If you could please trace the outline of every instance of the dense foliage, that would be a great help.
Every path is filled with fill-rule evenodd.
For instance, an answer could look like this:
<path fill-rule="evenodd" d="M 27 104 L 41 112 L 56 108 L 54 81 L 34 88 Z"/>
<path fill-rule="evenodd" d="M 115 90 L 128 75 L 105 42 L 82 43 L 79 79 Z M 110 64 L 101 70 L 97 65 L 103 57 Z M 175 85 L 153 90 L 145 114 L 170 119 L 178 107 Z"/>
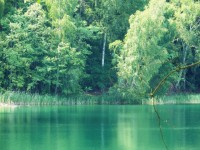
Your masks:
<path fill-rule="evenodd" d="M 13 90 L 44 94 L 58 94 L 67 95 L 83 92 L 93 92 L 106 91 L 110 88 L 110 94 L 116 94 L 122 97 L 137 100 L 148 96 L 151 91 L 165 75 L 178 65 L 182 66 L 188 64 L 198 61 L 200 56 L 199 48 L 200 8 L 200 1 L 188 0 L 179 1 L 175 0 L 168 2 L 164 0 L 125 0 L 102 0 L 0 0 L 0 91 Z M 188 91 L 197 92 L 200 88 L 200 67 L 197 66 L 186 70 L 181 70 L 170 77 L 159 92 L 162 93 L 167 91 Z"/>
<path fill-rule="evenodd" d="M 158 1 L 156 0 L 151 0 L 144 11 L 138 11 L 130 17 L 130 28 L 127 32 L 126 37 L 123 42 L 117 41 L 111 44 L 110 47 L 115 51 L 115 62 L 117 62 L 118 74 L 118 84 L 116 88 L 119 92 L 129 97 L 133 97 L 136 99 L 140 99 L 147 96 L 160 81 L 160 80 L 172 70 L 178 66 L 183 66 L 187 64 L 191 64 L 199 60 L 200 53 L 199 52 L 199 31 L 200 3 L 190 0 L 166 2 L 163 0 Z M 170 88 L 173 90 L 178 90 L 199 91 L 199 80 L 197 76 L 199 68 L 198 66 L 186 70 L 181 70 L 168 78 L 167 82 L 159 93 L 162 93 Z"/>

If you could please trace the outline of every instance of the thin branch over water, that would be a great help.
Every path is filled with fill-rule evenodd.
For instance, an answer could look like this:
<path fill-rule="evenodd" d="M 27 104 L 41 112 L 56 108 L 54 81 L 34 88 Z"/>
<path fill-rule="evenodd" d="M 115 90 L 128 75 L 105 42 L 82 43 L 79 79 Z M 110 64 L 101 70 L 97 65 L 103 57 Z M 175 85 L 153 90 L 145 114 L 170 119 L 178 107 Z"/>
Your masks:
<path fill-rule="evenodd" d="M 160 133 L 162 140 L 162 141 L 165 146 L 166 150 L 169 150 L 167 145 L 164 139 L 164 137 L 161 125 L 161 118 L 157 109 L 156 108 L 154 98 L 154 96 L 156 93 L 161 87 L 165 82 L 169 76 L 176 72 L 177 71 L 183 70 L 189 68 L 199 65 L 200 65 L 200 61 L 197 62 L 189 65 L 183 66 L 179 66 L 177 67 L 166 75 L 158 84 L 150 94 L 150 96 L 153 102 L 153 107 L 157 117 L 158 121 L 159 129 L 160 129 Z"/>

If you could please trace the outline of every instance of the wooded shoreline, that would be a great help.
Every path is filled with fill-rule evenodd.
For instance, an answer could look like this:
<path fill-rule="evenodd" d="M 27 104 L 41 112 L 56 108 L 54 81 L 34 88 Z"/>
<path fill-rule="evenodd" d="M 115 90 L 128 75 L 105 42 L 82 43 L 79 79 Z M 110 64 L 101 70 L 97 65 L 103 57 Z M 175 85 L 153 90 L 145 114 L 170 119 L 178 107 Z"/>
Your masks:
<path fill-rule="evenodd" d="M 62 100 L 62 104 L 70 98 L 70 103 L 82 103 L 86 104 L 91 103 L 138 104 L 142 104 L 142 99 L 172 92 L 178 92 L 182 93 L 187 92 L 195 93 L 200 91 L 200 53 L 199 49 L 200 5 L 199 1 L 194 1 L 188 0 L 180 1 L 174 0 L 170 1 L 162 0 L 129 0 L 125 4 L 123 0 L 106 0 L 102 1 L 84 0 L 65 0 L 61 1 L 55 0 L 29 0 L 25 1 L 19 0 L 0 0 L 0 92 L 13 91 L 28 92 L 33 94 L 23 95 L 17 94 L 14 98 L 13 102 L 36 102 L 40 104 L 54 103 L 55 99 L 50 95 L 58 95 Z M 102 96 L 92 96 L 85 94 L 97 91 L 109 93 Z M 38 95 L 33 93 L 45 95 L 45 102 L 42 99 L 38 101 Z M 50 102 L 46 99 L 51 99 Z"/>

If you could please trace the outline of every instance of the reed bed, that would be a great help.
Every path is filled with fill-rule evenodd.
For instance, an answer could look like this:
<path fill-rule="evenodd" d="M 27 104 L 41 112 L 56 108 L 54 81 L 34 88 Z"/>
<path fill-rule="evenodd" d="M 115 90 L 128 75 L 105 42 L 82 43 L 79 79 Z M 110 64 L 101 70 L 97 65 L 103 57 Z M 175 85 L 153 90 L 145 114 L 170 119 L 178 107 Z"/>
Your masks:
<path fill-rule="evenodd" d="M 0 106 L 8 106 L 29 105 L 36 105 L 40 106 L 45 105 L 90 105 L 107 104 L 111 105 L 132 104 L 153 104 L 153 103 L 152 99 L 147 99 L 139 101 L 135 101 L 130 99 L 132 98 L 126 99 L 123 98 L 118 95 L 104 94 L 100 95 L 96 95 L 84 94 L 86 93 L 80 94 L 67 96 L 47 95 L 33 94 L 24 92 L 12 91 L 7 91 L 3 93 L 0 93 Z M 154 99 L 154 103 L 157 104 L 200 104 L 200 94 L 177 94 L 175 95 L 170 95 L 159 97 L 155 97 Z"/>
<path fill-rule="evenodd" d="M 119 100 L 121 99 L 116 96 L 114 96 L 106 94 L 99 95 L 81 94 L 74 95 L 68 96 L 47 95 L 33 94 L 24 92 L 12 91 L 7 91 L 4 93 L 0 93 L 0 102 L 1 104 L 12 105 L 85 105 L 104 104 L 125 104 L 125 101 Z"/>
<path fill-rule="evenodd" d="M 180 94 L 168 95 L 157 97 L 154 98 L 154 103 L 156 104 L 200 104 L 200 94 L 194 94 L 188 93 L 190 94 L 185 93 L 187 94 Z M 144 103 L 145 104 L 152 104 L 152 102 L 153 104 L 152 99 L 147 99 L 149 100 L 145 100 Z"/>

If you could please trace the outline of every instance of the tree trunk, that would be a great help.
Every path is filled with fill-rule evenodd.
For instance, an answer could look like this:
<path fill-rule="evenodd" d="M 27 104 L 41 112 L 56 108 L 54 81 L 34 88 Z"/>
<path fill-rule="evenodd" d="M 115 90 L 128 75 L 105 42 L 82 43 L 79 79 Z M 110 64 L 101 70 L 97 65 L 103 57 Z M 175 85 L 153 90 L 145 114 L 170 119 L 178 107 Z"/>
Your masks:
<path fill-rule="evenodd" d="M 57 48 L 58 49 L 57 52 L 57 58 L 56 69 L 57 67 L 56 72 L 56 81 L 55 94 L 56 96 L 58 93 L 59 79 L 60 74 L 59 76 L 59 73 L 60 69 L 59 68 L 59 62 L 60 64 L 59 59 L 59 49 Z"/>
<path fill-rule="evenodd" d="M 80 8 L 79 9 L 79 14 L 81 18 L 82 15 L 85 10 L 85 1 L 83 0 L 79 0 L 79 4 Z"/>
<path fill-rule="evenodd" d="M 188 52 L 189 47 L 185 44 L 185 48 L 183 49 L 184 51 L 183 64 L 186 65 L 186 60 Z M 183 82 L 183 89 L 185 92 L 186 88 L 186 71 L 188 70 L 183 70 L 183 76 L 182 74 Z"/>
<path fill-rule="evenodd" d="M 56 81 L 55 94 L 56 96 L 58 93 L 58 82 L 59 77 L 58 73 L 59 74 L 57 69 L 56 77 Z"/>
<path fill-rule="evenodd" d="M 95 0 L 95 9 L 97 6 L 97 0 Z"/>
<path fill-rule="evenodd" d="M 181 88 L 181 83 L 180 85 L 181 81 L 183 82 L 183 86 L 182 87 L 184 91 L 186 88 L 186 71 L 188 70 L 180 70 L 179 74 L 179 78 L 177 84 L 176 83 L 176 88 L 179 89 Z M 186 44 L 182 42 L 183 53 L 182 51 L 183 55 L 182 64 L 183 66 L 186 65 L 186 60 L 188 52 L 189 46 L 188 48 L 188 44 L 187 46 Z"/>
<path fill-rule="evenodd" d="M 4 3 L 5 5 L 4 0 L 0 0 L 0 20 L 3 15 L 4 9 Z"/>
<path fill-rule="evenodd" d="M 108 34 L 104 33 L 104 38 L 102 52 L 102 67 L 104 67 L 105 63 L 105 55 L 106 41 L 107 35 Z"/>

